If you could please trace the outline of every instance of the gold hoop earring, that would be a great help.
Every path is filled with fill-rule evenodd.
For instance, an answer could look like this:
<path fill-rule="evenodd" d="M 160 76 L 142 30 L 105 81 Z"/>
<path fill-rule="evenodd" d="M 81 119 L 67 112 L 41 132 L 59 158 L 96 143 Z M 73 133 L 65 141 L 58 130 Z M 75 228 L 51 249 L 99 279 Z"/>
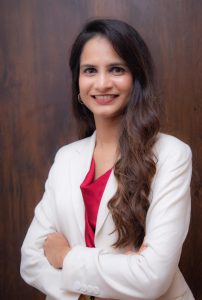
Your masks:
<path fill-rule="evenodd" d="M 78 95 L 78 102 L 83 105 L 84 105 L 84 102 L 81 100 L 80 93 Z"/>

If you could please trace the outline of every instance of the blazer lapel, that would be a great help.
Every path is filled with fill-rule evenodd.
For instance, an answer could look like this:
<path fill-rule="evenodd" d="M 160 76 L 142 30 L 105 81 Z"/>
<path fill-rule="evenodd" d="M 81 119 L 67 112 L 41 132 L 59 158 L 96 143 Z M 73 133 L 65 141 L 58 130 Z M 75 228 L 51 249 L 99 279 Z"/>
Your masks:
<path fill-rule="evenodd" d="M 84 238 L 85 226 L 85 209 L 81 191 L 80 186 L 89 170 L 94 150 L 95 145 L 96 133 L 94 132 L 95 133 L 84 142 L 83 140 L 83 145 L 78 143 L 78 147 L 74 150 L 77 152 L 74 158 L 74 159 L 71 160 L 70 165 L 72 193 L 72 203 L 74 208 L 75 216 L 79 228 L 83 238 Z"/>
<path fill-rule="evenodd" d="M 75 216 L 79 228 L 84 240 L 85 224 L 85 208 L 80 186 L 89 170 L 95 146 L 96 136 L 96 131 L 95 133 L 84 142 L 83 141 L 83 145 L 79 144 L 75 151 L 78 153 L 75 153 L 75 157 L 71 160 L 70 165 L 71 178 L 72 194 L 72 203 L 74 208 Z M 107 206 L 108 201 L 113 197 L 117 189 L 117 184 L 116 179 L 114 175 L 114 171 L 112 170 L 103 194 L 100 204 L 98 212 L 96 227 L 95 235 L 97 235 L 104 223 L 109 213 Z"/>
<path fill-rule="evenodd" d="M 96 228 L 95 235 L 97 235 L 101 229 L 104 224 L 107 217 L 109 213 L 109 209 L 108 209 L 107 205 L 110 199 L 113 197 L 116 192 L 117 188 L 117 183 L 116 179 L 114 175 L 114 170 L 112 170 L 103 194 L 100 204 L 97 217 Z"/>

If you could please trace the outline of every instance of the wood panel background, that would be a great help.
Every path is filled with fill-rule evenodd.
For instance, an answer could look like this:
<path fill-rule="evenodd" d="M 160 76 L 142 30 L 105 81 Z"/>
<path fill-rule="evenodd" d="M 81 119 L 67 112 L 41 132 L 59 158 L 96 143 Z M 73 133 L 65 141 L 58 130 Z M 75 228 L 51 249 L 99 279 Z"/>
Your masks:
<path fill-rule="evenodd" d="M 202 238 L 201 222 L 202 208 L 201 200 L 202 180 L 202 61 L 201 57 L 202 49 L 202 1 L 193 0 L 59 0 L 0 0 L 0 194 L 0 242 L 0 299 L 5 300 L 45 299 L 39 292 L 25 284 L 19 274 L 20 248 L 26 232 L 33 216 L 34 208 L 40 199 L 44 188 L 44 182 L 56 151 L 60 146 L 75 139 L 75 123 L 72 117 L 70 102 L 70 79 L 68 65 L 68 53 L 73 40 L 81 25 L 88 19 L 98 16 L 118 18 L 129 22 L 142 34 L 151 49 L 157 68 L 157 72 L 160 84 L 160 95 L 166 105 L 166 113 L 164 131 L 172 133 L 192 146 L 194 161 L 194 174 L 192 186 L 193 201 L 192 210 L 192 219 L 189 234 L 183 250 L 181 265 L 184 275 L 192 289 L 197 300 L 202 300 L 202 262 L 201 258 Z"/>

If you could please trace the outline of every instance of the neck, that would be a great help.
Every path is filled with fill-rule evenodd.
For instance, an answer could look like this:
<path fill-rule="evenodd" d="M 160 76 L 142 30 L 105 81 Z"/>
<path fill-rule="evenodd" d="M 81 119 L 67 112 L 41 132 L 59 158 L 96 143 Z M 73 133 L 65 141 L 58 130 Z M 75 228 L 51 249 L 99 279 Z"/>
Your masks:
<path fill-rule="evenodd" d="M 117 118 L 111 119 L 95 118 L 96 130 L 96 147 L 102 148 L 111 147 L 109 148 L 114 147 L 117 149 L 120 132 L 121 127 L 121 123 L 120 118 L 118 120 Z"/>

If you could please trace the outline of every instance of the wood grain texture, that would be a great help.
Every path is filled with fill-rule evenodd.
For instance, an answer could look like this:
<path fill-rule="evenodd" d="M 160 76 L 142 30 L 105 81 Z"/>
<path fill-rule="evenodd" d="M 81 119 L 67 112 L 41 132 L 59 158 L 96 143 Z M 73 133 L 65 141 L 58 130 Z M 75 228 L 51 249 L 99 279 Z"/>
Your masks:
<path fill-rule="evenodd" d="M 159 82 L 159 95 L 164 100 L 166 108 L 166 116 L 164 124 L 164 131 L 172 133 L 191 145 L 193 151 L 194 171 L 192 187 L 193 198 L 191 227 L 184 247 L 180 265 L 184 275 L 192 289 L 197 300 L 202 300 L 202 262 L 201 258 L 202 234 L 200 223 L 202 212 L 202 205 L 200 200 L 202 196 L 202 88 L 202 62 L 201 58 L 202 48 L 202 17 L 202 2 L 195 0 L 83 0 L 28 0 L 0 0 L 0 7 L 0 171 L 0 199 L 1 203 L 0 214 L 1 225 L 0 230 L 0 278 L 1 282 L 0 291 L 0 299 L 13 300 L 37 300 L 44 299 L 44 296 L 23 282 L 19 274 L 20 248 L 26 232 L 34 213 L 34 208 L 40 199 L 43 192 L 45 180 L 56 151 L 60 146 L 75 139 L 75 123 L 72 116 L 71 107 L 70 76 L 68 66 L 68 60 L 69 50 L 76 34 L 85 21 L 95 17 L 111 17 L 125 20 L 135 27 L 143 36 L 150 48 L 155 61 Z"/>

